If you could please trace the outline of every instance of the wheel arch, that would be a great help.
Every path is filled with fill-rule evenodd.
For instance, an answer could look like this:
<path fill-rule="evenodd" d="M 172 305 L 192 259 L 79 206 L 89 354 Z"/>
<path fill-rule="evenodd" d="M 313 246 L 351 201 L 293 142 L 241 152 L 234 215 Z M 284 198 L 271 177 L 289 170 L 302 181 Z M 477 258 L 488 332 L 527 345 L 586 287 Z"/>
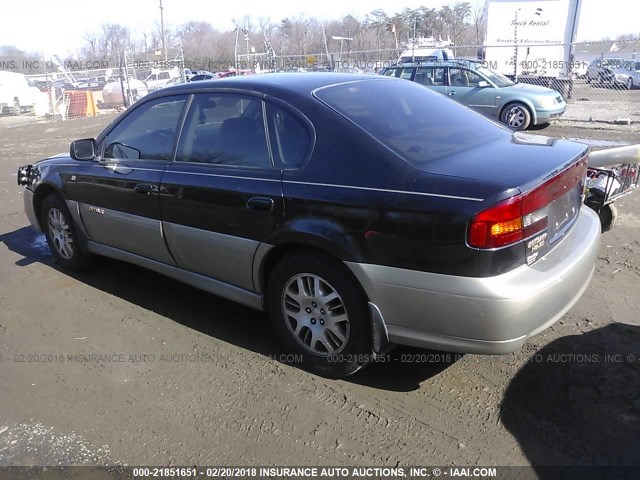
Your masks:
<path fill-rule="evenodd" d="M 311 235 L 298 235 L 293 238 L 283 241 L 275 245 L 264 243 L 259 246 L 254 258 L 253 274 L 254 280 L 254 288 L 256 292 L 264 294 L 266 290 L 266 285 L 269 277 L 274 267 L 286 256 L 296 252 L 307 252 L 311 251 L 332 258 L 337 262 L 350 261 L 354 259 L 353 255 L 347 253 L 324 238 Z M 345 269 L 353 279 L 360 287 L 364 295 L 364 290 L 355 276 L 354 276 L 345 265 Z"/>
<path fill-rule="evenodd" d="M 45 198 L 52 193 L 57 193 L 64 201 L 64 197 L 59 189 L 55 186 L 47 182 L 43 182 L 38 185 L 34 192 L 33 201 L 33 208 L 38 224 L 42 230 L 43 227 L 41 223 L 42 208 L 42 204 Z"/>

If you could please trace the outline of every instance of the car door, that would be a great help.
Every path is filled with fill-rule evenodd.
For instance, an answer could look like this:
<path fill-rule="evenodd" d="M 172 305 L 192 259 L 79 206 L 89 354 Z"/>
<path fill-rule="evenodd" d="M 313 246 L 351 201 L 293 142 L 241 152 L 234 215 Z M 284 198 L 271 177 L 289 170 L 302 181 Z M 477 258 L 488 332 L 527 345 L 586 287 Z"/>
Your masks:
<path fill-rule="evenodd" d="M 169 248 L 179 267 L 248 290 L 254 290 L 253 277 L 253 259 L 259 245 L 276 227 L 283 214 L 283 204 L 281 184 L 281 169 L 274 166 L 265 125 L 265 106 L 261 97 L 242 93 L 196 93 L 185 119 L 174 163 L 166 168 L 161 187 L 161 208 L 163 231 Z"/>
<path fill-rule="evenodd" d="M 98 150 L 101 155 L 96 162 L 78 170 L 76 178 L 79 206 L 82 220 L 92 240 L 96 242 L 169 264 L 174 264 L 162 236 L 160 217 L 159 188 L 162 175 L 173 155 L 180 121 L 189 95 L 174 95 L 155 99 L 134 107 L 107 134 L 101 141 Z"/>
<path fill-rule="evenodd" d="M 481 113 L 491 117 L 495 116 L 496 112 L 496 89 L 489 81 L 478 73 L 466 68 L 449 68 L 449 84 L 447 88 L 447 93 L 452 99 Z M 481 82 L 485 82 L 487 86 L 480 86 Z"/>

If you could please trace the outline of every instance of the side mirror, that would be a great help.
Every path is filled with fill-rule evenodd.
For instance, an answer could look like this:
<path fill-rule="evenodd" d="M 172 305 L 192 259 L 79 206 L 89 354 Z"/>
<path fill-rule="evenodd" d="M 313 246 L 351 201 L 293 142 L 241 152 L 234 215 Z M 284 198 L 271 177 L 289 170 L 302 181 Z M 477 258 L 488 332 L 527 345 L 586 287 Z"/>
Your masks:
<path fill-rule="evenodd" d="M 92 138 L 87 139 L 82 139 L 71 142 L 70 147 L 70 154 L 71 158 L 75 160 L 84 161 L 93 160 L 96 156 L 96 141 Z"/>
<path fill-rule="evenodd" d="M 490 84 L 486 81 L 481 81 L 478 83 L 478 87 L 481 88 L 486 88 L 490 86 Z"/>

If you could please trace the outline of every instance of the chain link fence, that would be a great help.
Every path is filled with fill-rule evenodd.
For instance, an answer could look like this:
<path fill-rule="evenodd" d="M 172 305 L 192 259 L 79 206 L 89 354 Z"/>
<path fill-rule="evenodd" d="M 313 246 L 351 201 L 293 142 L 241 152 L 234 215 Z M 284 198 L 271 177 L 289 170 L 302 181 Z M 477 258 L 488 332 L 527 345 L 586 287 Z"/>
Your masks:
<path fill-rule="evenodd" d="M 402 49 L 320 52 L 301 55 L 276 54 L 272 52 L 246 54 L 228 58 L 191 58 L 178 48 L 161 58 L 155 55 L 143 57 L 122 53 L 113 58 L 63 62 L 56 58 L 31 61 L 28 66 L 29 73 L 25 75 L 14 71 L 0 71 L 0 125 L 29 121 L 61 120 L 94 115 L 123 109 L 150 92 L 168 85 L 185 81 L 196 71 L 224 72 L 220 75 L 302 71 L 338 71 L 375 74 L 397 62 Z M 636 52 L 640 45 L 637 41 L 598 41 L 577 43 L 572 45 L 502 45 L 498 46 L 464 45 L 451 47 L 456 60 L 480 60 L 480 64 L 508 76 L 519 83 L 531 84 L 557 89 L 569 103 L 562 120 L 581 122 L 640 123 L 640 57 Z"/>

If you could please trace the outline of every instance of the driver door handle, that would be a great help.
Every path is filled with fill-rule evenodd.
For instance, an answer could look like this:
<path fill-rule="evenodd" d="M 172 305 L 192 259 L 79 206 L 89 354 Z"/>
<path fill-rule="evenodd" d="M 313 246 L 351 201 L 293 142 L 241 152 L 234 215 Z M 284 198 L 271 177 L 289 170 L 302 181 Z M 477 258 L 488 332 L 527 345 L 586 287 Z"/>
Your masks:
<path fill-rule="evenodd" d="M 146 195 L 150 195 L 151 193 L 155 193 L 159 190 L 154 186 L 150 184 L 138 184 L 134 187 L 134 191 L 139 194 Z"/>
<path fill-rule="evenodd" d="M 274 203 L 273 199 L 265 197 L 254 197 L 247 200 L 246 207 L 249 209 L 269 211 L 273 211 Z"/>

